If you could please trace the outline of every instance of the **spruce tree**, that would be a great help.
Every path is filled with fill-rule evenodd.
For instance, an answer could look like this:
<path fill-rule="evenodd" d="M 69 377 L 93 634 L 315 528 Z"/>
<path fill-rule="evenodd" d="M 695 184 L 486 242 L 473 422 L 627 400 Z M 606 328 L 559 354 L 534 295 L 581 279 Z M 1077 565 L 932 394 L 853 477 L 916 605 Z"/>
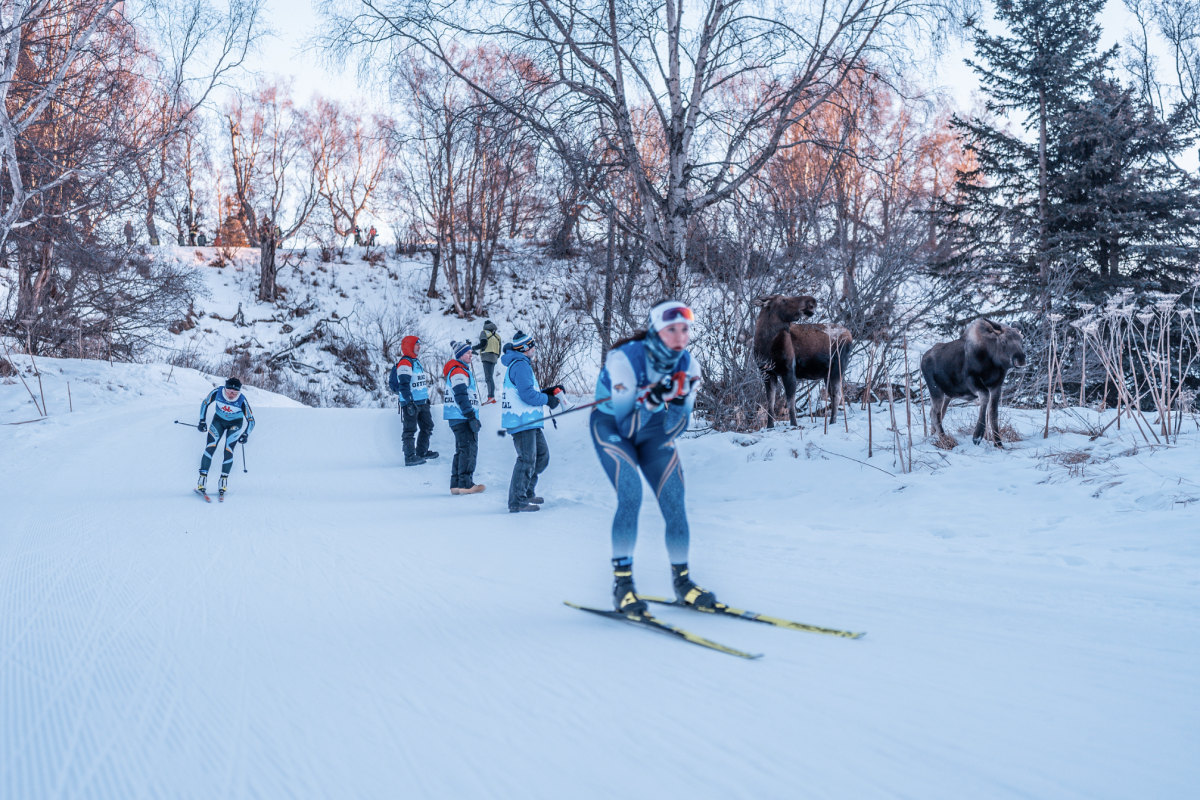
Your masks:
<path fill-rule="evenodd" d="M 955 117 L 952 124 L 964 136 L 978 166 L 959 176 L 959 203 L 952 209 L 955 223 L 974 240 L 976 256 L 1007 264 L 1018 285 L 1037 298 L 1040 309 L 1048 305 L 1052 262 L 1051 203 L 1055 176 L 1061 173 L 1065 156 L 1060 134 L 1065 115 L 1079 105 L 1116 51 L 1098 52 L 1100 27 L 1096 19 L 1106 0 L 1000 0 L 995 14 L 1008 31 L 997 36 L 980 31 L 974 41 L 977 58 L 966 62 L 977 74 L 987 98 L 986 108 L 989 115 L 1023 114 L 1024 137 L 1010 133 L 991 119 Z"/>
<path fill-rule="evenodd" d="M 1049 228 L 1051 250 L 1086 256 L 1075 285 L 1095 299 L 1119 285 L 1179 292 L 1194 277 L 1198 259 L 1197 235 L 1200 231 L 1200 181 L 1175 166 L 1174 158 L 1195 142 L 1188 108 L 1180 107 L 1166 120 L 1159 119 L 1153 107 L 1131 89 L 1109 79 L 1093 81 L 1091 96 L 1064 115 L 1062 130 L 1063 170 L 1058 177 Z"/>

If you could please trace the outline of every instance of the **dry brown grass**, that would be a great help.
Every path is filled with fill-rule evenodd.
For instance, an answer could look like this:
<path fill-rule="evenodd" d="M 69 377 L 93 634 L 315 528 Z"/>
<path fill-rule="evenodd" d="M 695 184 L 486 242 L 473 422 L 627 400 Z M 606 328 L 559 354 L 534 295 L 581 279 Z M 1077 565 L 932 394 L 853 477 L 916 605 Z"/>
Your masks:
<path fill-rule="evenodd" d="M 934 444 L 938 449 L 947 450 L 947 451 L 951 450 L 959 444 L 958 440 L 946 432 L 935 438 Z"/>

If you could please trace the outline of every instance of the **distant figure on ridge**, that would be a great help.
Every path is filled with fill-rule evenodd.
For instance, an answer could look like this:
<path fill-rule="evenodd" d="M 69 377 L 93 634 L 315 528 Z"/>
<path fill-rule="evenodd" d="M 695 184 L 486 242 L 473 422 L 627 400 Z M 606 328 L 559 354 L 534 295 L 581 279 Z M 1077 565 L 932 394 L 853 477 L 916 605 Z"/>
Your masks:
<path fill-rule="evenodd" d="M 213 389 L 202 403 L 197 429 L 208 433 L 207 442 L 201 462 L 198 483 L 195 491 L 207 499 L 206 480 L 217 445 L 224 435 L 225 441 L 222 470 L 219 482 L 219 494 L 222 501 L 227 490 L 227 480 L 232 467 L 234 450 L 236 443 L 246 444 L 255 424 L 252 411 L 242 391 L 242 382 L 236 377 L 229 377 L 224 386 Z M 205 424 L 209 405 L 215 406 L 212 425 Z M 244 420 L 247 426 L 245 432 L 238 435 Z"/>

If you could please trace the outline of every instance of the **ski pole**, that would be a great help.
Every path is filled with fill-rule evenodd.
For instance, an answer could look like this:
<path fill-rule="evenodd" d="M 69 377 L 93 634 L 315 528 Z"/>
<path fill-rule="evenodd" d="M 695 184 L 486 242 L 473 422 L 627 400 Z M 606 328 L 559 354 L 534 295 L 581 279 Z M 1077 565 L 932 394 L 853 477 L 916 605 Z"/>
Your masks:
<path fill-rule="evenodd" d="M 192 428 L 197 428 L 197 426 L 193 424 L 182 422 L 175 420 L 175 424 L 185 425 L 186 426 Z"/>
<path fill-rule="evenodd" d="M 248 473 L 248 469 L 246 467 L 246 458 L 245 454 L 247 446 L 243 445 L 243 459 L 244 473 Z"/>
<path fill-rule="evenodd" d="M 512 430 L 524 427 L 535 422 L 556 419 L 567 414 L 593 407 L 607 401 L 610 398 L 602 398 L 604 399 L 594 401 L 587 404 L 575 406 L 567 410 L 544 416 L 540 419 L 514 426 L 502 428 L 497 431 L 498 436 L 503 437 Z"/>

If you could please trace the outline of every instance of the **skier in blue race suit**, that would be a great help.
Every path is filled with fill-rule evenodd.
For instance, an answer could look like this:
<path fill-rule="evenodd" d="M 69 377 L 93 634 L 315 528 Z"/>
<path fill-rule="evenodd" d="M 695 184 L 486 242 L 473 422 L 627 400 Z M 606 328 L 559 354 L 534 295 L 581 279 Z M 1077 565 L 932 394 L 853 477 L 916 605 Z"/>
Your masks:
<path fill-rule="evenodd" d="M 685 304 L 669 301 L 656 305 L 649 314 L 648 329 L 616 344 L 608 354 L 597 382 L 595 400 L 604 401 L 591 412 L 590 426 L 593 443 L 601 463 L 617 492 L 618 504 L 612 527 L 612 563 L 614 570 L 614 607 L 625 614 L 645 614 L 647 604 L 637 596 L 632 575 L 632 561 L 643 489 L 639 469 L 654 490 L 666 524 L 666 543 L 678 601 L 700 607 L 711 607 L 717 602 L 714 594 L 699 587 L 689 578 L 688 561 L 689 531 L 684 501 L 684 479 L 674 440 L 687 429 L 701 377 L 699 365 L 687 350 L 693 313 Z"/>
<path fill-rule="evenodd" d="M 241 380 L 231 376 L 224 385 L 213 390 L 202 403 L 198 428 L 202 432 L 207 432 L 207 442 L 201 463 L 196 491 L 202 494 L 206 493 L 206 479 L 219 441 L 225 436 L 224 454 L 218 492 L 222 495 L 227 491 L 227 479 L 232 467 L 234 449 L 237 443 L 246 444 L 255 424 L 252 411 L 242 391 Z M 210 405 L 215 406 L 212 425 L 206 424 L 207 411 Z M 246 424 L 246 431 L 239 436 L 244 420 Z"/>

